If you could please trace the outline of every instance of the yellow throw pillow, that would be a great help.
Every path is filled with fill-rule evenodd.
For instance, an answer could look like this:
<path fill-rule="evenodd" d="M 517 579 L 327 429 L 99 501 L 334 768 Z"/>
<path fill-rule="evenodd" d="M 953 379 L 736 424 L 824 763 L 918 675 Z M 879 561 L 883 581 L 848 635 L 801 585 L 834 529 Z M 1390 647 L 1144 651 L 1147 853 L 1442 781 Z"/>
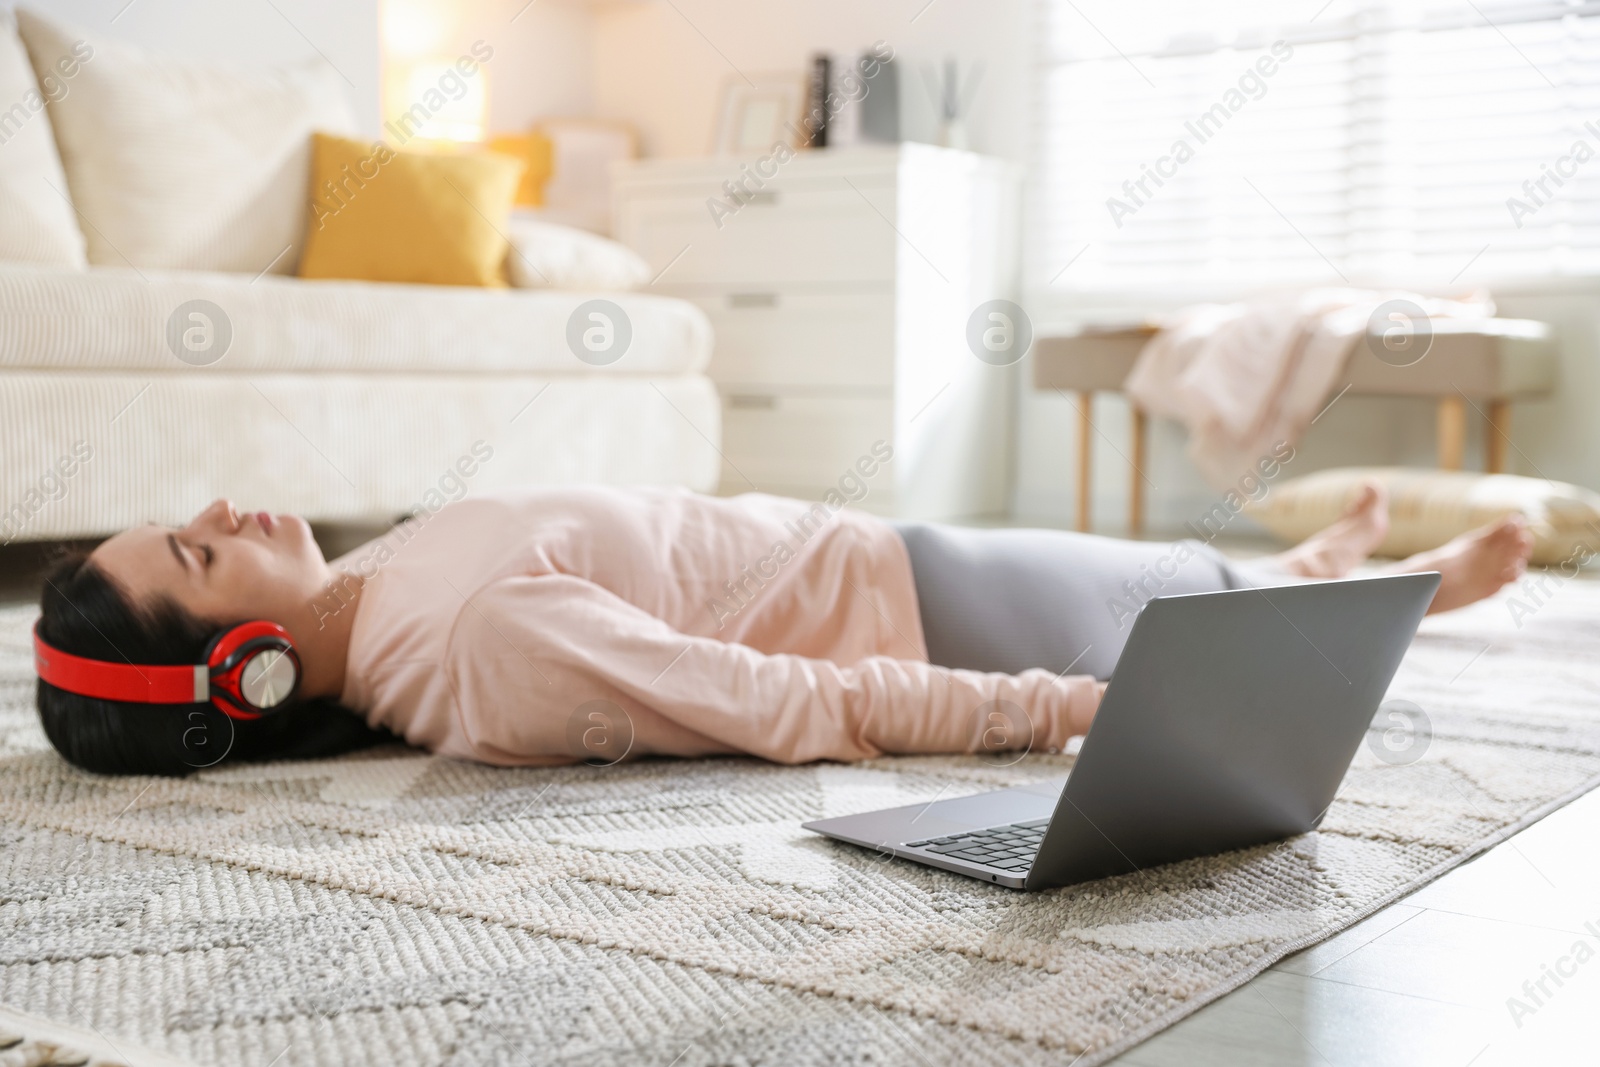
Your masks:
<path fill-rule="evenodd" d="M 553 174 L 553 145 L 549 138 L 537 132 L 524 135 L 503 135 L 492 137 L 487 146 L 492 151 L 522 160 L 526 166 L 517 197 L 518 206 L 535 207 L 543 206 L 545 185 Z"/>
<path fill-rule="evenodd" d="M 301 277 L 451 285 L 505 286 L 504 263 L 508 252 L 507 225 L 525 164 L 516 159 L 486 152 L 440 154 L 395 150 L 379 142 L 371 144 L 318 133 L 313 136 L 312 192 L 307 237 L 299 271 Z"/>
<path fill-rule="evenodd" d="M 1398 558 L 1435 548 L 1461 533 L 1518 512 L 1527 519 L 1536 540 L 1531 562 L 1543 565 L 1581 565 L 1600 551 L 1600 494 L 1570 484 L 1512 475 L 1397 468 L 1337 468 L 1310 474 L 1273 487 L 1263 499 L 1246 506 L 1245 513 L 1282 538 L 1297 542 L 1337 520 L 1367 481 L 1380 482 L 1387 488 L 1390 500 L 1390 531 L 1377 554 Z"/>

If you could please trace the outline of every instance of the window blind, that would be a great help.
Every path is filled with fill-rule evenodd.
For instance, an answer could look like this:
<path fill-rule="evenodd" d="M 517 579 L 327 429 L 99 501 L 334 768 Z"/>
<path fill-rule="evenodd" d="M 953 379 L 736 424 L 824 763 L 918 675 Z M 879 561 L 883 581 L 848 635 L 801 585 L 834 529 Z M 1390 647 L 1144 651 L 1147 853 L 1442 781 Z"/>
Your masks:
<path fill-rule="evenodd" d="M 1159 0 L 1124 6 L 1078 0 L 1041 0 L 1033 239 L 1029 257 L 1033 280 L 1056 289 L 1124 289 L 1192 282 L 1460 285 L 1491 278 L 1600 273 L 1600 2 L 1448 3 L 1442 6 L 1332 2 L 1325 7 L 1244 0 L 1197 5 Z M 1289 10 L 1303 11 L 1303 22 L 1283 22 Z"/>

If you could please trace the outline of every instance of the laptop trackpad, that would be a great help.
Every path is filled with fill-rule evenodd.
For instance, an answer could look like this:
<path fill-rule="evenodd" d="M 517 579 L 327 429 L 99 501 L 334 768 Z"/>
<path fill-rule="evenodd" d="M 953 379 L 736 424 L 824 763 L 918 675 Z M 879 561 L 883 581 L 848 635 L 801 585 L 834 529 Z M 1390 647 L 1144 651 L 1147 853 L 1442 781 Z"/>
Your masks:
<path fill-rule="evenodd" d="M 928 814 L 943 822 L 961 824 L 964 828 L 973 829 L 1051 817 L 1065 780 L 1051 780 L 1026 786 L 936 802 L 928 808 Z"/>

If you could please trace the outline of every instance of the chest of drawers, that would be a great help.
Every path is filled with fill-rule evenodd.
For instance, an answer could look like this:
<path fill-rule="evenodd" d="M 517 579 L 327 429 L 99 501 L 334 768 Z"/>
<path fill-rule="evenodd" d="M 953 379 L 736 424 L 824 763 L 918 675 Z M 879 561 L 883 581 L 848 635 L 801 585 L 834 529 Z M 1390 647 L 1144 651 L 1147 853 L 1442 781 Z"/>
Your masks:
<path fill-rule="evenodd" d="M 760 491 L 820 500 L 883 441 L 894 449 L 893 461 L 869 478 L 859 506 L 882 514 L 921 518 L 955 518 L 1004 512 L 1007 503 L 1015 368 L 977 358 L 968 340 L 969 320 L 987 300 L 1013 297 L 1016 284 L 1019 173 L 1004 162 L 961 151 L 909 144 L 900 146 L 802 152 L 786 160 L 653 160 L 628 164 L 616 177 L 616 234 L 662 272 L 651 289 L 693 301 L 709 315 L 717 335 L 709 372 L 723 399 L 723 493 Z"/>

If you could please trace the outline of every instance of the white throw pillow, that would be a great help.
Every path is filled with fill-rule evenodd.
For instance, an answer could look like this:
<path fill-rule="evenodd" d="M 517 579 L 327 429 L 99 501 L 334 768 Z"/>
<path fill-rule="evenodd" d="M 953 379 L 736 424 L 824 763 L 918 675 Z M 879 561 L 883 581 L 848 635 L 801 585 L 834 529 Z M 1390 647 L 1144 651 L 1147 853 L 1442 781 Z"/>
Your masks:
<path fill-rule="evenodd" d="M 513 287 L 580 290 L 633 290 L 647 283 L 651 277 L 650 267 L 637 253 L 616 241 L 579 229 L 514 215 L 509 225 L 508 235 L 512 246 L 507 258 L 508 276 Z"/>
<path fill-rule="evenodd" d="M 98 265 L 289 274 L 296 269 L 310 201 L 310 134 L 315 130 L 350 133 L 355 123 L 338 74 L 323 62 L 256 74 L 188 63 L 95 35 L 74 32 L 27 10 L 17 11 L 18 27 L 39 77 L 87 35 L 94 55 L 78 72 L 67 95 L 48 106 L 74 204 L 83 219 L 89 262 Z"/>
<path fill-rule="evenodd" d="M 1536 539 L 1531 561 L 1540 565 L 1581 564 L 1600 549 L 1600 494 L 1574 485 L 1518 476 L 1401 468 L 1337 468 L 1314 473 L 1274 486 L 1262 500 L 1246 506 L 1245 513 L 1285 540 L 1297 542 L 1337 520 L 1366 482 L 1377 481 L 1387 488 L 1390 500 L 1390 531 L 1377 554 L 1397 558 L 1438 547 L 1459 534 L 1520 511 Z"/>
<path fill-rule="evenodd" d="M 46 102 L 27 55 L 13 25 L 0 16 L 0 206 L 0 261 L 82 267 L 86 265 L 84 240 L 70 203 L 68 186 L 57 151 Z M 64 53 L 51 58 L 47 89 L 50 97 L 70 93 L 82 64 L 93 52 L 85 42 L 77 42 Z"/>

